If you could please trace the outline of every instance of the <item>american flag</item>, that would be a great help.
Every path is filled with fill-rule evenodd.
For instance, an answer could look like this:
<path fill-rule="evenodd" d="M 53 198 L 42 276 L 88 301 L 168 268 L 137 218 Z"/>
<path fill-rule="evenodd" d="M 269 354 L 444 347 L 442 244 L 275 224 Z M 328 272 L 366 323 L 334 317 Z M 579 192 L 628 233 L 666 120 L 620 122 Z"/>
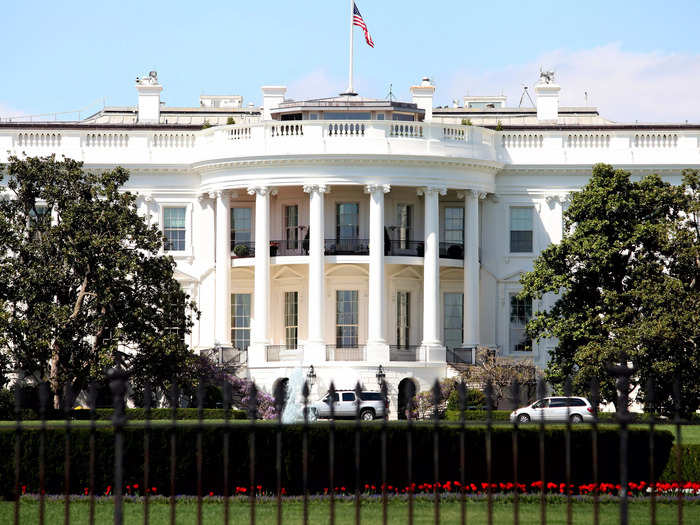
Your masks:
<path fill-rule="evenodd" d="M 353 25 L 361 28 L 364 32 L 366 42 L 370 47 L 374 48 L 374 43 L 368 31 L 367 27 L 357 6 L 353 2 Z"/>

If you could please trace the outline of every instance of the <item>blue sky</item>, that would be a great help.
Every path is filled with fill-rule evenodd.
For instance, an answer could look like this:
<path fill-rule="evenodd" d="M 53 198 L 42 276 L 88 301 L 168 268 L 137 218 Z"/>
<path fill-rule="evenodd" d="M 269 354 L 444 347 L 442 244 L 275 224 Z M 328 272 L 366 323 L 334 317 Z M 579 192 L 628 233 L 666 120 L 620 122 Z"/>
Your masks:
<path fill-rule="evenodd" d="M 334 95 L 346 86 L 349 0 L 243 1 L 236 0 L 196 2 L 148 0 L 112 2 L 39 0 L 32 2 L 8 2 L 3 5 L 0 38 L 2 77 L 0 92 L 0 117 L 19 112 L 29 114 L 78 109 L 105 98 L 108 105 L 132 105 L 136 101 L 133 79 L 155 67 L 164 86 L 163 98 L 169 106 L 196 105 L 200 94 L 241 94 L 247 102 L 261 103 L 260 85 L 285 84 L 290 98 Z M 428 74 L 437 85 L 436 104 L 448 104 L 466 94 L 504 93 L 517 106 L 523 83 L 534 84 L 540 66 L 555 69 L 562 88 L 562 103 L 583 105 L 586 90 L 591 104 L 599 106 L 603 115 L 618 121 L 700 121 L 700 1 L 541 1 L 356 0 L 377 46 L 373 50 L 364 44 L 360 29 L 356 29 L 356 89 L 365 96 L 384 97 L 391 82 L 395 95 L 407 100 L 409 86 Z"/>

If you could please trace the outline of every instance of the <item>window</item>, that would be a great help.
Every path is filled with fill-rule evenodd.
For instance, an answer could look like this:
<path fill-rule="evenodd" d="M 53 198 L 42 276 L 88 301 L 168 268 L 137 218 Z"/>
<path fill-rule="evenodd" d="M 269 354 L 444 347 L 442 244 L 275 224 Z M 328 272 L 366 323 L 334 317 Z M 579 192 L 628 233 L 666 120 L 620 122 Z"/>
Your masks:
<path fill-rule="evenodd" d="M 163 211 L 163 217 L 164 223 L 163 232 L 166 239 L 165 247 L 165 251 L 185 251 L 185 235 L 186 229 L 185 225 L 186 207 L 166 207 Z"/>
<path fill-rule="evenodd" d="M 250 325 L 251 303 L 251 293 L 231 294 L 231 340 L 234 348 L 241 350 L 247 350 L 250 344 Z"/>
<path fill-rule="evenodd" d="M 285 344 L 288 349 L 297 349 L 298 331 L 298 292 L 294 291 L 292 292 L 285 292 L 285 313 L 284 317 L 285 325 Z"/>
<path fill-rule="evenodd" d="M 41 239 L 42 232 L 50 226 L 51 218 L 47 218 L 49 210 L 48 206 L 45 205 L 35 204 L 34 208 L 30 209 L 28 217 L 28 227 L 32 230 L 31 234 L 33 239 L 37 240 Z"/>
<path fill-rule="evenodd" d="M 549 400 L 547 399 L 543 399 L 545 400 L 541 400 L 532 405 L 532 408 L 535 409 L 545 408 L 548 407 L 549 403 Z"/>
<path fill-rule="evenodd" d="M 385 120 L 385 116 L 384 113 L 378 113 L 376 116 L 376 120 Z"/>
<path fill-rule="evenodd" d="M 567 405 L 570 406 L 586 406 L 586 402 L 582 399 L 576 398 L 568 398 L 567 401 Z"/>
<path fill-rule="evenodd" d="M 244 208 L 231 208 L 231 242 L 232 248 L 239 244 L 249 244 L 252 238 L 251 225 L 251 208 L 246 207 Z"/>
<path fill-rule="evenodd" d="M 511 294 L 510 299 L 510 352 L 527 351 L 532 351 L 532 346 L 531 341 L 526 337 L 525 328 L 527 323 L 532 316 L 532 303 L 530 299 L 519 299 L 516 294 Z"/>
<path fill-rule="evenodd" d="M 463 342 L 463 293 L 445 293 L 443 297 L 444 305 L 444 343 L 447 348 L 457 348 L 462 346 Z"/>
<path fill-rule="evenodd" d="M 351 401 L 349 402 L 355 401 L 355 397 L 354 393 L 348 392 L 343 392 L 342 395 L 342 401 Z"/>
<path fill-rule="evenodd" d="M 287 249 L 296 249 L 297 247 L 299 233 L 298 224 L 298 205 L 285 206 L 285 240 Z"/>
<path fill-rule="evenodd" d="M 397 291 L 397 331 L 396 344 L 399 346 L 408 346 L 410 343 L 410 292 L 402 291 Z"/>
<path fill-rule="evenodd" d="M 407 114 L 396 113 L 392 114 L 392 120 L 395 121 L 414 121 L 414 115 L 410 114 Z"/>
<path fill-rule="evenodd" d="M 362 392 L 360 395 L 360 399 L 364 401 L 381 401 L 382 399 L 382 394 L 378 392 Z"/>
<path fill-rule="evenodd" d="M 336 240 L 342 240 L 357 239 L 359 236 L 359 203 L 340 203 L 336 205 Z"/>
<path fill-rule="evenodd" d="M 552 408 L 557 408 L 566 407 L 567 403 L 565 398 L 552 398 L 550 401 L 549 407 Z"/>
<path fill-rule="evenodd" d="M 413 206 L 406 204 L 398 204 L 397 208 L 398 218 L 398 233 L 399 249 L 407 249 L 408 241 L 410 241 L 412 234 L 411 230 L 412 226 L 412 218 Z"/>
<path fill-rule="evenodd" d="M 322 115 L 324 120 L 371 120 L 371 112 L 326 112 Z"/>
<path fill-rule="evenodd" d="M 533 251 L 533 207 L 511 207 L 510 212 L 510 253 L 529 253 Z"/>
<path fill-rule="evenodd" d="M 444 242 L 452 244 L 463 244 L 464 226 L 464 207 L 446 207 L 444 210 Z"/>
<path fill-rule="evenodd" d="M 358 304 L 358 291 L 354 290 L 336 290 L 336 346 L 340 348 L 356 348 L 358 345 L 358 331 L 359 327 Z"/>

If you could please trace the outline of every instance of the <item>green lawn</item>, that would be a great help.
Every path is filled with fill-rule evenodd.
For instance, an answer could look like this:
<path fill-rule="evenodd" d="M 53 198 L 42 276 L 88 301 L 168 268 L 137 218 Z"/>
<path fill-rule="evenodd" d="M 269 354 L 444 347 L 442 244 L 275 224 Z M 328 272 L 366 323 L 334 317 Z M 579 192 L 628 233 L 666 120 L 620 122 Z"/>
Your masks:
<path fill-rule="evenodd" d="M 381 523 L 382 512 L 381 501 L 375 499 L 362 502 L 362 523 L 368 524 Z M 309 512 L 309 522 L 315 525 L 329 523 L 329 503 L 325 500 L 311 502 Z M 494 524 L 513 524 L 513 508 L 511 500 L 497 500 L 494 505 Z M 539 504 L 531 499 L 520 504 L 520 521 L 523 525 L 540 523 Z M 421 498 L 415 501 L 415 524 L 433 523 L 433 501 Z M 486 523 L 487 506 L 485 501 L 469 500 L 467 504 L 468 523 L 475 524 Z M 256 506 L 256 524 L 276 524 L 276 507 L 274 502 L 259 502 Z M 237 500 L 231 502 L 230 523 L 241 524 L 250 522 L 250 507 L 246 501 Z M 388 509 L 389 523 L 400 525 L 407 523 L 407 505 L 405 501 L 392 499 Z M 286 501 L 283 508 L 283 524 L 302 524 L 302 505 L 300 501 Z M 442 524 L 459 523 L 460 513 L 459 501 L 452 499 L 442 503 L 440 510 Z M 573 524 L 592 524 L 593 505 L 589 502 L 576 502 L 573 507 Z M 223 502 L 206 502 L 203 507 L 203 523 L 223 523 Z M 650 523 L 648 501 L 633 501 L 630 505 L 630 523 Z M 659 525 L 677 523 L 676 504 L 665 502 L 657 505 L 657 521 Z M 618 523 L 619 507 L 615 502 L 604 502 L 600 508 L 600 525 L 613 525 Z M 560 501 L 547 505 L 547 524 L 566 524 L 566 505 Z M 336 524 L 354 524 L 354 509 L 352 501 L 336 502 Z M 187 524 L 196 523 L 196 505 L 193 501 L 177 504 L 177 523 Z M 169 523 L 169 507 L 166 502 L 151 503 L 150 514 L 150 523 L 156 525 Z M 143 503 L 126 502 L 124 507 L 126 524 L 138 524 L 143 522 Z M 34 501 L 23 500 L 21 507 L 21 523 L 37 523 L 39 504 Z M 113 506 L 108 501 L 96 504 L 96 524 L 109 524 L 113 523 Z M 61 502 L 51 501 L 46 503 L 46 523 L 62 523 L 64 510 Z M 71 503 L 71 523 L 87 523 L 89 506 L 86 501 Z M 692 503 L 684 505 L 684 524 L 700 523 L 700 503 Z M 13 502 L 0 502 L 0 523 L 13 523 Z"/>

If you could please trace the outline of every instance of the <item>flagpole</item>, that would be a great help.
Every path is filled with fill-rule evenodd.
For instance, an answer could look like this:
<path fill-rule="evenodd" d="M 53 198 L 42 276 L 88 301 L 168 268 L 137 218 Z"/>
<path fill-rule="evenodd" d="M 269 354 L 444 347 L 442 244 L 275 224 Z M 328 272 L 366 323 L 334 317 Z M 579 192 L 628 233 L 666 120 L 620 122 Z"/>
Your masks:
<path fill-rule="evenodd" d="M 353 54 L 354 42 L 353 38 L 354 34 L 353 28 L 354 6 L 354 0 L 350 0 L 350 21 L 349 54 L 349 82 L 347 92 L 346 94 L 350 95 L 354 95 L 353 84 Z"/>

